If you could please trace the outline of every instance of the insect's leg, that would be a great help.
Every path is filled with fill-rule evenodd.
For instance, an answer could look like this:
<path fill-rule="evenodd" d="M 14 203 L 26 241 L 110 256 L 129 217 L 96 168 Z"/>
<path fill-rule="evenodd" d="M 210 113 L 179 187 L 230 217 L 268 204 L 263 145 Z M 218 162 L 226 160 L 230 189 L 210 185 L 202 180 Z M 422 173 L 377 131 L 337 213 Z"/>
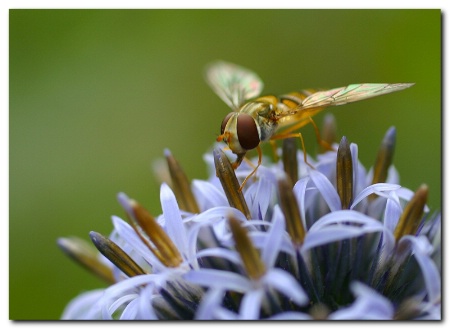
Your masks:
<path fill-rule="evenodd" d="M 256 149 L 257 149 L 258 155 L 258 162 L 256 166 L 253 170 L 244 180 L 241 185 L 239 189 L 239 191 L 243 191 L 242 190 L 249 178 L 255 174 L 259 166 L 261 165 L 262 161 L 262 152 L 260 146 L 258 145 Z"/>
<path fill-rule="evenodd" d="M 309 119 L 314 129 L 317 141 L 319 145 L 323 147 L 324 151 L 325 150 L 333 151 L 334 150 L 330 144 L 324 140 L 321 137 L 319 129 L 314 121 L 310 116 Z"/>
<path fill-rule="evenodd" d="M 301 144 L 303 152 L 304 158 L 304 162 L 313 169 L 315 169 L 307 160 L 307 155 L 303 137 L 301 133 L 299 132 L 297 133 L 285 133 L 279 134 L 272 136 L 271 140 L 285 139 L 288 138 L 296 137 L 300 139 Z"/>
<path fill-rule="evenodd" d="M 269 142 L 272 148 L 273 154 L 274 162 L 277 162 L 279 158 L 277 151 L 277 145 L 275 141 L 273 140 L 269 140 Z"/>

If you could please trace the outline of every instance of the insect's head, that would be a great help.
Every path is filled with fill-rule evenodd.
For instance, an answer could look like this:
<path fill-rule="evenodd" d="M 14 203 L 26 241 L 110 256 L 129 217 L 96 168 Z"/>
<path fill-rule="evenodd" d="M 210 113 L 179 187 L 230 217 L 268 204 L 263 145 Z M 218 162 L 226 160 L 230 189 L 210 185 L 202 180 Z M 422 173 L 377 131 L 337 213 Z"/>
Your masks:
<path fill-rule="evenodd" d="M 245 154 L 246 152 L 255 148 L 260 144 L 260 133 L 256 122 L 252 116 L 246 113 L 231 112 L 223 119 L 221 126 L 221 134 L 217 139 L 217 141 L 224 141 L 234 154 Z"/>

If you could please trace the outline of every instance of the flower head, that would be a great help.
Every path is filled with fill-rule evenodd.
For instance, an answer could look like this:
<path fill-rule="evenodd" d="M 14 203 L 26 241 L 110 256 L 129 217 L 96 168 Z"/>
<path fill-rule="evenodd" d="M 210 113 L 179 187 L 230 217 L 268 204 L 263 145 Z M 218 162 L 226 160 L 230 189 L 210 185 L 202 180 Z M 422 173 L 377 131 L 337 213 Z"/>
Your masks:
<path fill-rule="evenodd" d="M 63 315 L 64 319 L 345 319 L 441 319 L 440 276 L 440 215 L 429 211 L 426 205 L 429 190 L 424 184 L 414 192 L 399 185 L 399 176 L 392 163 L 395 141 L 395 128 L 389 128 L 382 143 L 374 166 L 368 172 L 358 160 L 358 146 L 342 138 L 339 144 L 334 143 L 335 128 L 332 119 L 328 117 L 322 144 L 325 150 L 314 159 L 298 151 L 293 140 L 284 141 L 280 160 L 274 163 L 265 158 L 254 176 L 242 188 L 240 184 L 254 169 L 246 160 L 235 172 L 228 158 L 232 155 L 217 148 L 205 155 L 210 175 L 208 180 L 188 180 L 180 165 L 166 149 L 165 154 L 170 179 L 161 185 L 160 199 L 163 213 L 155 218 L 136 201 L 121 193 L 117 196 L 128 221 L 113 216 L 114 231 L 107 237 L 95 232 L 89 234 L 100 255 L 77 239 L 62 238 L 57 242 L 65 252 L 111 284 L 107 289 L 84 293 L 69 304 Z"/>

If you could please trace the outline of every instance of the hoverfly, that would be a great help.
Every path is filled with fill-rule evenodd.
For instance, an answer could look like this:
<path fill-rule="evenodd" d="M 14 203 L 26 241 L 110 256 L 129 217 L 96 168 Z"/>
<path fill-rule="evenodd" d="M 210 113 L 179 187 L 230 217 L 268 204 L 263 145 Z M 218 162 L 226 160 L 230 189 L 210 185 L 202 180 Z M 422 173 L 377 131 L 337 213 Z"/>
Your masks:
<path fill-rule="evenodd" d="M 207 66 L 205 79 L 213 90 L 233 111 L 227 114 L 221 124 L 221 132 L 216 141 L 224 141 L 232 152 L 237 155 L 233 168 L 239 167 L 247 152 L 256 148 L 259 156 L 258 164 L 241 185 L 241 190 L 245 183 L 256 171 L 262 160 L 262 154 L 259 144 L 263 142 L 292 137 L 299 137 L 304 151 L 304 145 L 302 135 L 296 131 L 310 122 L 314 123 L 311 118 L 328 106 L 337 106 L 409 88 L 414 83 L 397 83 L 393 84 L 377 83 L 352 84 L 347 86 L 324 91 L 318 91 L 310 89 L 278 96 L 270 95 L 258 97 L 263 89 L 263 83 L 257 74 L 246 68 L 230 63 L 222 61 L 216 61 Z M 286 127 L 283 131 L 277 132 L 281 127 Z M 305 161 L 306 163 L 306 152 L 304 152 Z"/>

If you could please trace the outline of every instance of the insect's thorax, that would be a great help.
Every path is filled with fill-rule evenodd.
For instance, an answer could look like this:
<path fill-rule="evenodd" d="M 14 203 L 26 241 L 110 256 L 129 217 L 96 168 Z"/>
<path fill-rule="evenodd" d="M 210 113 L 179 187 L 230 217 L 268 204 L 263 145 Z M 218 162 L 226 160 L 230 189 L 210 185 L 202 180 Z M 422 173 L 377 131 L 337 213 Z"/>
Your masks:
<path fill-rule="evenodd" d="M 278 115 L 277 104 L 277 99 L 273 96 L 265 96 L 252 101 L 246 103 L 240 108 L 239 113 L 244 113 L 248 114 L 254 118 L 256 122 L 259 129 L 260 139 L 261 141 L 265 141 L 269 140 L 274 133 L 277 127 L 277 119 Z"/>

